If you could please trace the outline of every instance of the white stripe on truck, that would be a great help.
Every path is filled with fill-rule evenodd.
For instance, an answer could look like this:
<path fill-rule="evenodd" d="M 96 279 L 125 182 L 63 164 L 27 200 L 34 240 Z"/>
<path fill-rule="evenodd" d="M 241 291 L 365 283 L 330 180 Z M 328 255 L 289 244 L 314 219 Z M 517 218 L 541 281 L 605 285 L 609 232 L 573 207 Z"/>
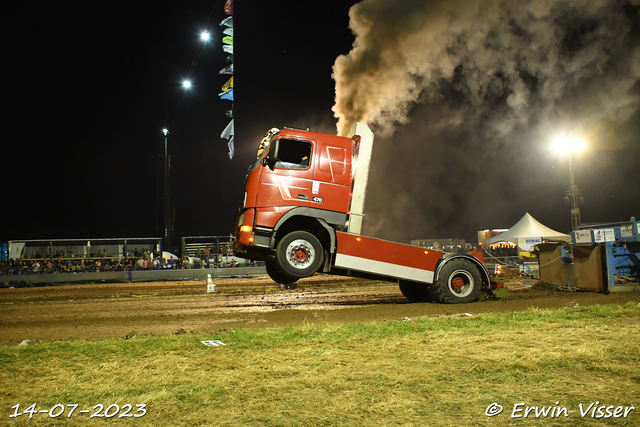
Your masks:
<path fill-rule="evenodd" d="M 344 268 L 368 273 L 377 274 L 413 281 L 427 283 L 432 283 L 434 278 L 434 272 L 432 271 L 409 267 L 395 264 L 337 253 L 335 260 L 335 267 Z"/>

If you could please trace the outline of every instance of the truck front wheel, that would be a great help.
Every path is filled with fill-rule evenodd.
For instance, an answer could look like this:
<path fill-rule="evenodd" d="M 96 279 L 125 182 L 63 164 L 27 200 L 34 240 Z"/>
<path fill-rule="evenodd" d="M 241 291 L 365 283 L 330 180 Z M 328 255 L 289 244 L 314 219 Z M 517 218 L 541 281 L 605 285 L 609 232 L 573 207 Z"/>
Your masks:
<path fill-rule="evenodd" d="M 321 244 L 317 238 L 309 232 L 301 231 L 295 231 L 282 238 L 278 244 L 276 250 L 276 259 L 278 268 L 285 274 L 296 279 L 307 277 L 315 273 L 322 264 L 323 256 L 323 249 Z"/>
<path fill-rule="evenodd" d="M 469 261 L 462 259 L 455 259 L 445 264 L 440 273 L 438 279 L 433 288 L 437 302 L 452 303 L 465 303 L 474 301 L 478 296 L 482 282 L 480 274 L 477 268 Z"/>
<path fill-rule="evenodd" d="M 280 270 L 275 262 L 266 262 L 265 264 L 267 273 L 271 279 L 275 282 L 279 284 L 286 285 L 290 285 L 296 282 L 297 279 L 292 278 L 285 274 Z"/>

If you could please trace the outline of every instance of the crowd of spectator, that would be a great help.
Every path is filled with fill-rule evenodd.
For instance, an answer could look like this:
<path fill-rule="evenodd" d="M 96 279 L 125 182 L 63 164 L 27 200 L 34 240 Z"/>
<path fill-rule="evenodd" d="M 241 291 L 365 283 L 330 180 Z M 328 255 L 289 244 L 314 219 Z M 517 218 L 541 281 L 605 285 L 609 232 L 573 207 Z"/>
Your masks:
<path fill-rule="evenodd" d="M 237 267 L 238 263 L 234 260 L 226 263 L 223 256 L 216 262 L 216 257 L 208 254 L 204 257 L 164 258 L 159 252 L 136 248 L 130 256 L 116 256 L 100 251 L 87 257 L 77 257 L 71 252 L 60 251 L 50 257 L 46 254 L 37 254 L 31 258 L 0 261 L 0 275 L 54 274 L 73 273 L 133 271 L 175 269 L 233 267 Z"/>
<path fill-rule="evenodd" d="M 516 245 L 512 246 L 502 243 L 504 244 L 499 244 L 489 247 L 489 254 L 494 257 L 499 257 L 518 256 L 518 250 Z"/>

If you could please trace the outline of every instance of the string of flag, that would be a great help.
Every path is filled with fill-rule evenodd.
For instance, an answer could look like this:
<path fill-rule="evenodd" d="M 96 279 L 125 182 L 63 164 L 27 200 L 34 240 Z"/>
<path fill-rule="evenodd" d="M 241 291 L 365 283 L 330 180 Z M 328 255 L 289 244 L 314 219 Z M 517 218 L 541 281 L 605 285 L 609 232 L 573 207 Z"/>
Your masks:
<path fill-rule="evenodd" d="M 228 65 L 221 69 L 219 75 L 231 75 L 222 87 L 222 92 L 218 95 L 221 100 L 226 100 L 231 101 L 231 107 L 224 110 L 227 117 L 231 118 L 230 122 L 221 133 L 220 138 L 228 140 L 229 157 L 232 159 L 234 155 L 234 129 L 233 106 L 234 97 L 233 90 L 233 76 L 234 72 L 233 55 L 234 46 L 233 43 L 233 0 L 226 0 L 224 8 L 224 11 L 227 16 L 219 25 L 223 27 L 222 48 L 225 53 L 229 54 L 226 59 Z"/>

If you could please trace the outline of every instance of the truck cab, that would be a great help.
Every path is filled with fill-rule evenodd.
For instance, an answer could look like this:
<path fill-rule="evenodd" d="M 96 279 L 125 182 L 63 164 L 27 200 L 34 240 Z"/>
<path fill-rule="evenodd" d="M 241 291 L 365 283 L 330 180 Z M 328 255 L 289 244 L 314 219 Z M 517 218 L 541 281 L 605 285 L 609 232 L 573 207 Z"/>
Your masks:
<path fill-rule="evenodd" d="M 354 152 L 358 147 L 359 140 L 331 135 L 287 128 L 281 130 L 274 128 L 267 133 L 260 143 L 254 164 L 250 166 L 245 183 L 245 193 L 239 216 L 234 251 L 238 255 L 269 262 L 275 261 L 276 242 L 285 232 L 296 229 L 309 231 L 330 243 L 328 228 L 347 230 L 354 168 L 352 160 Z"/>

